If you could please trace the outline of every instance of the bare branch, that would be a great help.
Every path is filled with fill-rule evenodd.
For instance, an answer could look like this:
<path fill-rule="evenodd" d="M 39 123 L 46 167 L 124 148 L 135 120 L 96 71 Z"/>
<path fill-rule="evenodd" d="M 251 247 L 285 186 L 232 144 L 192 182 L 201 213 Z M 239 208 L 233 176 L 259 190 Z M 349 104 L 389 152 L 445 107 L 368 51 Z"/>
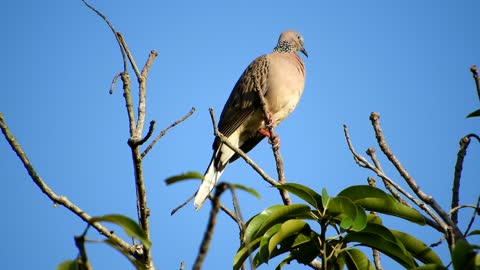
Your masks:
<path fill-rule="evenodd" d="M 155 122 L 153 119 L 152 121 L 150 121 L 149 129 L 145 137 L 140 140 L 136 142 L 135 141 L 135 145 L 140 146 L 138 145 L 143 145 L 151 136 L 152 135 L 154 130 Z M 142 157 L 143 159 L 143 156 Z"/>
<path fill-rule="evenodd" d="M 239 227 L 240 233 L 242 234 L 244 227 L 243 219 L 241 213 L 240 208 L 236 194 L 235 189 L 232 185 L 229 185 L 228 188 L 229 188 L 232 195 L 232 200 L 234 208 L 235 214 L 234 216 L 231 216 L 233 220 L 237 222 L 237 224 Z M 242 238 L 242 236 L 240 239 L 240 243 Z"/>
<path fill-rule="evenodd" d="M 123 88 L 124 92 L 123 94 L 125 101 L 127 112 L 129 123 L 129 128 L 130 138 L 132 138 L 135 134 L 135 118 L 133 109 L 133 105 L 131 96 L 130 79 L 128 72 L 123 72 L 121 73 L 121 77 L 123 84 Z"/>
<path fill-rule="evenodd" d="M 464 235 L 467 235 L 469 232 L 474 222 L 476 216 L 480 214 L 480 195 L 477 200 L 476 207 L 475 205 L 475 210 L 473 211 L 472 216 L 466 229 L 464 233 Z"/>
<path fill-rule="evenodd" d="M 200 270 L 209 248 L 210 242 L 213 235 L 214 227 L 215 229 L 217 215 L 220 208 L 219 200 L 221 195 L 227 188 L 229 184 L 223 183 L 219 183 L 216 187 L 215 194 L 212 200 L 211 199 L 212 204 L 212 208 L 210 212 L 209 220 L 207 226 L 197 257 L 193 266 L 193 270 Z"/>
<path fill-rule="evenodd" d="M 459 194 L 461 175 L 463 167 L 463 163 L 467 150 L 468 146 L 470 142 L 470 137 L 466 136 L 461 138 L 459 144 L 460 146 L 457 155 L 457 160 L 455 166 L 454 177 L 452 189 L 452 197 L 451 208 L 454 209 L 459 205 Z M 452 220 L 456 225 L 458 222 L 458 212 L 454 211 L 451 215 Z"/>
<path fill-rule="evenodd" d="M 94 12 L 105 21 L 111 30 L 113 34 L 114 34 L 120 49 L 122 55 L 124 70 L 124 72 L 127 72 L 127 65 L 125 53 L 121 43 L 116 34 L 117 32 L 111 23 L 102 13 L 97 10 L 92 6 L 84 0 L 81 1 L 90 9 Z"/>
<path fill-rule="evenodd" d="M 413 177 L 409 175 L 409 174 L 392 152 L 388 146 L 384 137 L 379 121 L 380 115 L 377 113 L 373 112 L 370 117 L 371 122 L 375 132 L 377 141 L 382 151 L 394 166 L 415 194 L 424 202 L 432 207 L 432 208 L 452 230 L 454 235 L 455 239 L 464 239 L 464 236 L 454 222 L 450 219 L 448 215 L 441 207 L 432 196 L 429 196 L 422 191 Z M 449 246 L 452 247 L 454 243 L 449 241 Z"/>
<path fill-rule="evenodd" d="M 255 86 L 262 108 L 264 115 L 264 119 L 265 125 L 270 135 L 269 137 L 269 141 L 272 145 L 272 149 L 274 157 L 276 162 L 276 166 L 279 184 L 283 184 L 286 183 L 285 175 L 284 174 L 284 170 L 283 159 L 279 151 L 280 141 L 274 130 L 273 124 L 273 120 L 271 117 L 269 109 L 262 91 L 263 89 L 260 88 L 259 78 L 255 76 L 254 80 Z M 291 199 L 287 190 L 283 189 L 279 189 L 280 195 L 284 204 L 287 205 L 291 204 Z"/>
<path fill-rule="evenodd" d="M 214 114 L 214 111 L 211 107 L 209 110 L 212 122 L 212 124 L 214 128 L 214 135 L 218 137 L 222 143 L 226 145 L 242 158 L 248 164 L 266 181 L 271 185 L 276 186 L 274 185 L 278 185 L 278 182 L 273 179 L 269 176 L 250 158 L 240 149 L 232 144 L 228 139 L 228 138 L 218 131 Z"/>
<path fill-rule="evenodd" d="M 115 85 L 118 79 L 121 75 L 121 72 L 120 72 L 116 74 L 113 79 L 110 87 L 109 94 L 113 94 Z"/>
<path fill-rule="evenodd" d="M 131 53 L 127 44 L 124 39 L 122 34 L 119 32 L 115 32 L 117 39 L 124 51 L 134 71 L 136 76 L 138 79 L 142 78 L 142 76 Z"/>
<path fill-rule="evenodd" d="M 384 185 L 397 200 L 401 203 L 410 207 L 412 206 L 408 204 L 408 202 L 404 200 L 393 186 L 387 181 L 383 178 L 381 178 L 383 181 Z M 373 147 L 369 147 L 366 152 L 371 158 L 374 163 L 375 167 L 379 169 L 377 170 L 383 171 L 383 170 L 378 159 L 376 155 L 375 149 Z"/>
<path fill-rule="evenodd" d="M 378 249 L 372 248 L 372 253 L 376 270 L 383 270 L 383 268 L 381 264 L 381 260 L 380 253 Z M 376 186 L 376 182 L 374 177 L 368 177 L 367 181 L 368 181 L 369 186 L 375 187 Z M 374 148 L 368 148 L 367 150 L 367 154 L 371 156 L 373 156 L 374 159 L 376 159 L 376 157 Z M 371 214 L 375 216 L 377 216 L 377 212 L 373 211 L 371 211 Z M 384 180 L 384 184 L 386 183 Z M 391 187 L 389 183 L 388 185 Z M 376 166 L 378 165 L 376 164 L 375 164 Z"/>
<path fill-rule="evenodd" d="M 365 157 L 357 153 L 354 149 L 349 136 L 347 125 L 344 124 L 344 131 L 345 137 L 347 141 L 348 146 L 356 163 L 361 167 L 368 169 L 374 172 L 381 178 L 393 187 L 427 213 L 434 221 L 425 216 L 426 223 L 440 232 L 445 234 L 445 223 L 439 218 L 433 212 L 428 206 L 428 205 L 418 200 L 406 191 L 399 185 L 388 177 L 384 172 L 368 162 Z"/>
<path fill-rule="evenodd" d="M 193 106 L 191 109 L 186 115 L 174 122 L 166 128 L 161 131 L 157 136 L 148 146 L 142 153 L 141 156 L 142 158 L 152 149 L 156 142 L 164 136 L 168 130 L 174 127 L 180 123 L 184 121 L 188 118 L 195 112 L 195 108 Z"/>
<path fill-rule="evenodd" d="M 149 55 L 147 61 L 144 66 L 141 74 L 136 71 L 134 72 L 136 73 L 139 85 L 139 93 L 138 114 L 138 118 L 136 128 L 136 138 L 139 139 L 142 135 L 146 114 L 146 88 L 147 76 L 154 59 L 159 55 L 155 50 L 152 50 Z M 127 52 L 127 55 L 131 62 L 134 66 L 133 58 L 128 50 L 126 42 L 121 38 Z M 135 65 L 134 69 L 137 67 Z"/>
<path fill-rule="evenodd" d="M 84 243 L 85 245 L 85 235 L 80 235 L 82 236 L 77 236 L 73 239 L 75 239 L 75 244 L 77 247 L 79 251 L 79 256 L 77 259 L 77 261 L 79 265 L 79 269 L 84 270 L 93 270 L 93 269 L 88 259 L 85 248 Z"/>
<path fill-rule="evenodd" d="M 478 70 L 476 65 L 474 65 L 470 67 L 470 70 L 473 76 L 476 86 L 477 93 L 479 100 L 480 98 L 480 79 L 478 74 Z"/>
<path fill-rule="evenodd" d="M 76 205 L 68 200 L 67 197 L 57 195 L 43 180 L 38 174 L 18 142 L 10 131 L 4 120 L 3 114 L 0 113 L 0 128 L 5 137 L 12 149 L 17 155 L 26 169 L 32 180 L 49 199 L 56 204 L 61 205 L 73 213 L 86 222 L 90 224 L 91 216 Z M 101 234 L 110 239 L 117 244 L 119 248 L 138 258 L 141 254 L 138 253 L 135 248 L 114 234 L 110 230 L 99 223 L 93 223 L 92 226 Z"/>

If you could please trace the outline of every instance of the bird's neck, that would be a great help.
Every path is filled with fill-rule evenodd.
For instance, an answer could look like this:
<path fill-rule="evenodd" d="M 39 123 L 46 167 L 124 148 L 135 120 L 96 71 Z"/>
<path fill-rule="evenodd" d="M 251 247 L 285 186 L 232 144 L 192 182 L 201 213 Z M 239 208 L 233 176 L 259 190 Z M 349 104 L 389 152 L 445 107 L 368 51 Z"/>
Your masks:
<path fill-rule="evenodd" d="M 290 42 L 286 41 L 280 41 L 274 49 L 273 51 L 275 52 L 284 53 L 290 53 L 295 51 L 293 46 Z"/>

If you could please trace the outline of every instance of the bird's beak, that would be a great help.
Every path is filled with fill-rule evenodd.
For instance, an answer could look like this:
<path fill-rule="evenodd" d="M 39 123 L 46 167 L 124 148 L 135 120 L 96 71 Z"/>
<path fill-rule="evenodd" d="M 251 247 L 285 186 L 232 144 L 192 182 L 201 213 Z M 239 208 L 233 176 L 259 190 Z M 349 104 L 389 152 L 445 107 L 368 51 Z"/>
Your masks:
<path fill-rule="evenodd" d="M 300 50 L 308 59 L 308 54 L 305 48 L 303 46 Z"/>

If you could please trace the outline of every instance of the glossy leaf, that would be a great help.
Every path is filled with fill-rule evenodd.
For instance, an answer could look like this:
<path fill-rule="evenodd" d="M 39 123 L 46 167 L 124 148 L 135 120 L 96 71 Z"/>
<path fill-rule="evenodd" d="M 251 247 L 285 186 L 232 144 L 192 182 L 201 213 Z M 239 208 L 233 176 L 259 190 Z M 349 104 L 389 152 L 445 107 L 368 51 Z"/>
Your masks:
<path fill-rule="evenodd" d="M 266 219 L 264 221 L 253 234 L 253 238 L 261 237 L 270 227 L 278 223 L 281 223 L 293 217 L 293 218 L 300 214 L 305 214 L 306 212 L 310 212 L 310 207 L 306 205 L 302 204 L 293 204 L 289 205 L 281 205 L 270 212 Z"/>
<path fill-rule="evenodd" d="M 166 179 L 165 178 L 165 182 L 168 186 L 169 185 L 186 180 L 198 179 L 202 180 L 203 179 L 203 175 L 199 173 L 194 171 L 191 171 L 189 172 L 173 176 Z"/>
<path fill-rule="evenodd" d="M 112 214 L 108 215 L 95 217 L 92 217 L 90 220 L 91 223 L 98 222 L 110 222 L 115 224 L 119 226 L 124 230 L 126 234 L 132 237 L 139 239 L 145 247 L 150 248 L 151 244 L 150 240 L 148 239 L 146 234 L 140 226 L 134 221 L 128 217 L 122 215 L 116 214 Z"/>
<path fill-rule="evenodd" d="M 375 268 L 366 255 L 361 251 L 357 249 L 351 248 L 353 249 L 346 249 L 346 250 L 342 252 L 344 254 L 345 260 L 348 270 L 375 270 Z"/>
<path fill-rule="evenodd" d="M 374 211 L 399 217 L 416 223 L 421 225 L 425 225 L 425 220 L 419 212 L 412 208 L 402 204 L 400 202 L 396 201 L 394 197 L 377 188 L 366 185 L 357 185 L 346 188 L 337 195 L 350 198 L 355 203 L 362 206 L 366 210 Z"/>
<path fill-rule="evenodd" d="M 426 264 L 412 269 L 413 270 L 447 270 L 449 269 L 441 265 L 433 264 Z"/>
<path fill-rule="evenodd" d="M 356 242 L 362 245 L 377 249 L 381 252 L 390 257 L 399 263 L 406 268 L 413 268 L 415 265 L 413 258 L 409 252 L 405 248 L 401 242 L 394 236 L 392 232 L 385 227 L 381 225 L 375 224 L 368 224 L 366 228 L 359 232 L 351 232 L 346 235 L 344 239 L 345 242 Z"/>
<path fill-rule="evenodd" d="M 367 223 L 367 216 L 365 212 L 362 208 L 358 206 L 354 203 L 348 197 L 337 196 L 329 199 L 328 203 L 325 208 L 328 214 L 336 218 L 340 219 L 340 227 L 344 229 L 349 229 L 355 231 L 360 231 L 364 229 Z"/>
<path fill-rule="evenodd" d="M 432 264 L 443 265 L 441 260 L 438 256 L 431 248 L 421 241 L 409 234 L 399 231 L 391 230 L 394 236 L 402 242 L 405 247 L 414 257 L 420 261 L 425 264 Z"/>
<path fill-rule="evenodd" d="M 79 270 L 80 268 L 78 264 L 77 260 L 67 260 L 61 263 L 61 264 L 57 266 L 56 270 Z"/>
<path fill-rule="evenodd" d="M 307 231 L 309 235 L 310 233 L 310 226 L 305 222 L 301 220 L 293 219 L 289 220 L 288 220 L 281 225 L 280 229 L 270 240 L 268 246 L 268 250 L 270 254 L 276 246 L 281 242 L 288 237 L 298 234 L 301 232 Z"/>
<path fill-rule="evenodd" d="M 295 195 L 303 200 L 318 210 L 322 210 L 323 209 L 322 204 L 322 197 L 317 193 L 313 190 L 308 187 L 295 183 L 284 183 L 286 184 L 277 185 L 276 187 L 287 191 Z"/>
<path fill-rule="evenodd" d="M 246 244 L 242 245 L 235 255 L 233 265 L 233 269 L 236 270 L 240 269 L 243 263 L 248 257 L 250 253 L 257 249 L 260 243 L 261 238 L 258 238 L 253 241 L 249 242 Z"/>
<path fill-rule="evenodd" d="M 281 222 L 280 224 L 276 224 L 269 229 L 263 236 L 261 240 L 259 248 L 259 252 L 257 253 L 258 257 L 257 259 L 260 263 L 267 262 L 269 261 L 270 255 L 269 246 L 269 242 L 273 235 L 274 235 L 279 231 L 282 226 Z"/>
<path fill-rule="evenodd" d="M 319 244 L 315 242 L 317 238 L 314 233 L 310 233 L 308 230 L 299 232 L 297 235 L 292 235 L 286 238 L 279 243 L 272 251 L 269 258 L 273 258 L 283 253 L 290 252 L 290 254 L 286 257 L 303 264 L 307 264 L 317 257 L 319 253 Z"/>
<path fill-rule="evenodd" d="M 324 206 L 327 205 L 330 199 L 330 196 L 328 194 L 326 189 L 324 188 L 322 188 L 322 202 Z"/>
<path fill-rule="evenodd" d="M 240 190 L 244 191 L 254 196 L 258 199 L 261 199 L 261 196 L 255 189 L 246 187 L 246 186 L 238 184 L 232 184 L 233 187 Z"/>
<path fill-rule="evenodd" d="M 467 114 L 467 118 L 474 117 L 479 117 L 480 115 L 480 109 L 477 110 L 472 112 L 468 115 Z"/>
<path fill-rule="evenodd" d="M 456 243 L 452 253 L 452 263 L 455 270 L 466 269 L 474 269 L 476 263 L 478 268 L 480 266 L 480 260 L 475 261 L 475 257 L 479 255 L 475 252 L 474 247 L 463 240 L 458 240 Z"/>
<path fill-rule="evenodd" d="M 471 231 L 468 235 L 469 236 L 476 235 L 480 235 L 480 230 L 475 230 Z"/>
<path fill-rule="evenodd" d="M 283 205 L 274 205 L 265 209 L 260 213 L 251 218 L 246 224 L 246 228 L 244 234 L 244 242 L 248 242 L 252 240 L 253 235 L 257 232 L 260 227 L 274 211 L 278 209 L 283 207 Z"/>

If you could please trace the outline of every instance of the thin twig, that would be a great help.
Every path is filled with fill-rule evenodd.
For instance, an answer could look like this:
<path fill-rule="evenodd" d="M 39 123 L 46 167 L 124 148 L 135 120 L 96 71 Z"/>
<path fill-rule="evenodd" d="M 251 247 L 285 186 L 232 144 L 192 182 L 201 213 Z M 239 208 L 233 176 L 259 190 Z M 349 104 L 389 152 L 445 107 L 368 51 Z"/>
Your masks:
<path fill-rule="evenodd" d="M 383 270 L 383 268 L 381 264 L 381 260 L 380 253 L 378 249 L 372 248 L 372 254 L 374 261 L 374 263 L 376 270 Z M 368 177 L 367 181 L 369 185 L 370 186 L 375 187 L 376 185 L 376 181 L 374 177 Z M 373 155 L 373 159 L 376 159 L 375 151 L 374 148 L 368 148 L 366 153 L 372 157 Z M 377 212 L 373 211 L 372 211 L 369 213 L 377 217 Z M 384 180 L 384 184 L 386 183 Z M 376 164 L 375 164 L 376 166 L 378 165 Z M 389 184 L 388 185 L 391 187 Z"/>
<path fill-rule="evenodd" d="M 464 137 L 460 139 L 459 144 L 460 146 L 457 155 L 457 160 L 455 165 L 453 185 L 452 186 L 452 198 L 451 207 L 452 209 L 456 208 L 459 204 L 459 199 L 460 201 L 459 195 L 460 183 L 463 166 L 464 159 L 467 152 L 468 145 L 470 144 L 470 139 L 468 136 L 464 136 Z M 456 225 L 458 222 L 458 212 L 454 211 L 451 215 L 452 220 Z"/>
<path fill-rule="evenodd" d="M 472 214 L 472 216 L 470 220 L 464 233 L 464 235 L 466 235 L 468 234 L 470 230 L 472 225 L 473 225 L 475 218 L 478 215 L 480 215 L 480 195 L 477 200 L 476 206 Z"/>
<path fill-rule="evenodd" d="M 122 34 L 121 33 L 117 31 L 115 33 L 117 37 L 117 39 L 120 43 L 130 63 L 133 70 L 134 70 L 135 74 L 138 79 L 142 78 L 142 76 L 131 53 L 127 44 L 124 39 Z"/>
<path fill-rule="evenodd" d="M 145 137 L 135 143 L 137 146 L 142 145 L 150 138 L 153 133 L 155 125 L 155 120 L 151 120 L 150 123 L 148 131 Z"/>
<path fill-rule="evenodd" d="M 274 186 L 278 185 L 279 183 L 269 176 L 250 158 L 240 149 L 232 144 L 222 133 L 220 133 L 217 127 L 213 109 L 209 107 L 210 117 L 211 115 L 212 124 L 214 128 L 214 133 L 220 140 L 220 141 L 226 145 L 242 158 L 248 164 L 266 181 L 271 185 Z"/>
<path fill-rule="evenodd" d="M 244 226 L 244 224 L 241 218 L 235 213 L 230 210 L 224 205 L 220 203 L 220 209 L 231 218 L 236 222 L 240 230 L 242 230 Z"/>
<path fill-rule="evenodd" d="M 130 138 L 132 138 L 135 134 L 135 118 L 133 109 L 133 105 L 131 96 L 130 79 L 128 72 L 123 72 L 121 73 L 121 77 L 123 84 L 123 89 L 124 93 L 123 94 L 127 111 L 128 118 L 129 124 L 129 128 Z"/>
<path fill-rule="evenodd" d="M 189 117 L 195 112 L 195 108 L 193 106 L 190 111 L 185 115 L 181 118 L 177 120 L 170 125 L 166 128 L 161 131 L 157 136 L 148 146 L 142 153 L 141 156 L 142 158 L 152 149 L 156 142 L 164 136 L 168 130 L 174 127 L 180 123 L 184 121 Z"/>
<path fill-rule="evenodd" d="M 476 65 L 474 65 L 470 67 L 470 72 L 471 70 L 476 86 L 477 93 L 479 100 L 480 98 L 480 78 L 478 74 L 478 70 Z"/>
<path fill-rule="evenodd" d="M 146 189 L 144 179 L 142 160 L 140 152 L 139 147 L 129 143 L 132 153 L 132 157 L 134 168 L 135 183 L 137 198 L 137 210 L 139 222 L 147 237 L 147 239 L 150 239 L 149 221 L 148 218 L 150 214 L 150 211 L 147 205 L 147 200 Z M 144 262 L 148 269 L 154 269 L 150 249 L 144 246 Z"/>
<path fill-rule="evenodd" d="M 77 261 L 79 265 L 79 269 L 84 270 L 93 270 L 93 269 L 88 259 L 88 258 L 84 244 L 85 244 L 85 235 L 81 235 L 79 236 L 75 236 L 74 241 L 75 239 L 75 244 L 79 251 L 79 255 Z"/>
<path fill-rule="evenodd" d="M 269 140 L 272 145 L 272 149 L 274 157 L 276 162 L 276 166 L 279 184 L 283 184 L 287 182 L 286 181 L 284 171 L 283 159 L 279 151 L 279 139 L 274 130 L 274 125 L 272 117 L 269 112 L 268 104 L 265 99 L 263 91 L 267 89 L 260 89 L 259 77 L 254 77 L 255 88 L 257 92 L 264 116 L 265 127 L 267 128 L 270 135 Z M 291 204 L 291 199 L 287 190 L 283 189 L 279 189 L 280 195 L 284 204 L 287 205 Z"/>
<path fill-rule="evenodd" d="M 159 55 L 155 50 L 152 50 L 149 55 L 147 61 L 144 66 L 141 74 L 136 72 L 138 82 L 139 86 L 139 92 L 138 115 L 136 129 L 136 138 L 138 139 L 141 137 L 143 130 L 146 114 L 146 88 L 147 76 L 154 59 Z M 122 37 L 121 41 L 124 46 L 128 56 L 133 66 L 134 65 L 133 58 L 129 51 L 126 43 Z"/>
<path fill-rule="evenodd" d="M 236 221 L 238 226 L 239 226 L 240 233 L 242 233 L 244 228 L 243 218 L 242 217 L 238 200 L 235 190 L 235 188 L 231 185 L 228 186 L 232 195 L 232 200 L 234 209 L 235 217 L 230 216 Z M 239 239 L 243 239 L 242 235 Z"/>
<path fill-rule="evenodd" d="M 197 255 L 193 268 L 195 270 L 200 270 L 207 254 L 213 234 L 214 228 L 215 228 L 217 215 L 220 208 L 219 200 L 221 195 L 227 188 L 229 184 L 223 183 L 219 183 L 216 187 L 215 194 L 212 200 L 211 199 L 212 205 L 212 210 L 211 208 L 209 219 L 205 233 L 199 249 L 199 253 Z"/>
<path fill-rule="evenodd" d="M 348 131 L 347 125 L 344 124 L 344 132 L 348 147 L 351 152 L 353 157 L 355 161 L 359 166 L 370 170 L 376 173 L 378 176 L 391 185 L 403 195 L 427 213 L 434 220 L 432 220 L 425 216 L 423 216 L 426 221 L 428 225 L 442 233 L 445 233 L 445 223 L 437 216 L 433 212 L 428 206 L 428 205 L 418 200 L 406 191 L 399 185 L 391 179 L 382 171 L 367 161 L 366 158 L 359 154 L 355 151 L 350 138 Z"/>
<path fill-rule="evenodd" d="M 383 178 L 381 178 L 383 182 L 386 189 L 389 190 L 392 195 L 401 203 L 407 206 L 411 207 L 411 206 L 408 202 L 404 200 L 393 186 L 387 181 Z M 373 147 L 369 147 L 366 152 L 368 156 L 369 155 L 373 162 L 376 168 L 377 168 L 381 171 L 383 171 L 383 170 L 379 161 L 376 155 L 376 151 Z"/>
<path fill-rule="evenodd" d="M 113 79 L 110 87 L 109 93 L 110 95 L 113 94 L 115 85 L 118 79 L 121 75 L 122 72 L 120 72 L 116 74 Z"/>
<path fill-rule="evenodd" d="M 452 230 L 453 236 L 457 239 L 466 239 L 453 221 L 449 217 L 445 210 L 443 210 L 433 197 L 426 194 L 420 188 L 415 180 L 407 171 L 389 148 L 382 131 L 379 120 L 380 116 L 378 113 L 372 112 L 370 119 L 376 135 L 377 142 L 380 147 L 382 151 L 389 160 L 394 166 L 412 190 L 422 201 L 431 206 L 433 210 L 437 213 L 448 226 Z M 455 242 L 449 242 L 450 249 L 452 248 Z"/>
<path fill-rule="evenodd" d="M 3 114 L 0 113 L 0 128 L 5 137 L 12 149 L 17 155 L 23 164 L 27 171 L 33 181 L 48 198 L 54 203 L 63 206 L 70 211 L 86 222 L 90 223 L 91 216 L 76 205 L 68 200 L 67 197 L 57 195 L 43 180 L 38 174 L 20 145 L 10 131 L 4 120 Z M 119 248 L 138 258 L 141 255 L 136 252 L 135 248 L 114 234 L 110 230 L 99 223 L 93 223 L 92 226 L 101 234 L 110 239 L 117 244 Z"/>
<path fill-rule="evenodd" d="M 111 30 L 115 37 L 119 46 L 122 55 L 123 63 L 123 69 L 125 73 L 127 70 L 127 65 L 126 56 L 123 48 L 121 43 L 116 34 L 117 33 L 113 25 L 106 17 L 106 16 L 101 13 L 88 3 L 84 0 L 81 1 L 90 9 L 94 12 L 105 21 Z"/>

